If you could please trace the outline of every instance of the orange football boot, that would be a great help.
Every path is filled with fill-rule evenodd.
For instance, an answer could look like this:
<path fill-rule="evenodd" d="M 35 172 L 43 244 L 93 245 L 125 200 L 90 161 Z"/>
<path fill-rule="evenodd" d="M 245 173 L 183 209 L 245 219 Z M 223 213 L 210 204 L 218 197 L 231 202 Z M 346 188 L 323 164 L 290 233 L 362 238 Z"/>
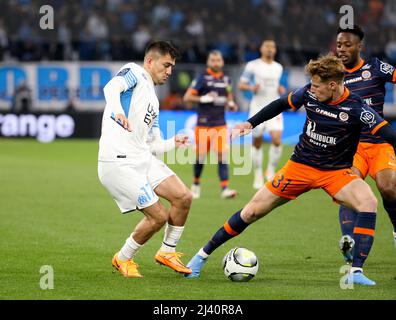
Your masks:
<path fill-rule="evenodd" d="M 140 277 L 144 277 L 139 273 L 138 268 L 138 264 L 136 263 L 131 259 L 124 261 L 119 260 L 118 255 L 118 251 L 114 256 L 112 260 L 112 265 L 125 277 L 133 277 L 137 278 Z"/>
<path fill-rule="evenodd" d="M 180 258 L 183 254 L 184 253 L 176 252 L 168 252 L 158 251 L 156 255 L 155 254 L 155 259 L 158 263 L 169 267 L 177 272 L 185 274 L 189 274 L 193 272 L 191 269 L 186 267 L 180 259 Z"/>

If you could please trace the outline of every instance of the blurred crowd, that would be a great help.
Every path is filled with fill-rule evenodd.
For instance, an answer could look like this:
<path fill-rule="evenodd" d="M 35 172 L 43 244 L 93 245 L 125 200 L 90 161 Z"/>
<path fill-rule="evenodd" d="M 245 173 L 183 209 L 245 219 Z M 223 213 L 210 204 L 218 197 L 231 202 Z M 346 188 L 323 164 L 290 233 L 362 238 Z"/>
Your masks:
<path fill-rule="evenodd" d="M 217 49 L 223 53 L 227 63 L 242 63 L 259 56 L 258 47 L 264 38 L 273 38 L 278 44 L 278 60 L 286 66 L 303 64 L 309 59 L 334 48 L 335 35 L 341 15 L 338 10 L 345 4 L 352 5 L 357 23 L 361 24 L 365 30 L 367 38 L 366 54 L 379 56 L 396 62 L 396 0 L 204 0 L 45 0 L 1 0 L 0 8 L 0 60 L 13 60 L 28 61 L 51 60 L 140 60 L 143 56 L 145 45 L 152 39 L 168 39 L 175 43 L 183 52 L 182 62 L 191 63 L 201 63 L 205 61 L 208 50 Z M 39 26 L 40 15 L 39 10 L 41 6 L 48 4 L 54 8 L 54 30 L 42 30 Z"/>

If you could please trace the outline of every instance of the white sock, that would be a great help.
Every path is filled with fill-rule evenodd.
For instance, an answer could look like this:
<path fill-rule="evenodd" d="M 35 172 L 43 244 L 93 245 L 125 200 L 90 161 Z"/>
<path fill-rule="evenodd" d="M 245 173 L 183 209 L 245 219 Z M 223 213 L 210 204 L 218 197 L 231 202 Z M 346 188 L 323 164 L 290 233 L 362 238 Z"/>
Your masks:
<path fill-rule="evenodd" d="M 258 172 L 262 172 L 263 153 L 262 148 L 261 146 L 259 149 L 258 149 L 253 146 L 252 147 L 252 157 L 253 167 L 255 170 L 255 172 L 260 171 Z"/>
<path fill-rule="evenodd" d="M 137 251 L 143 246 L 134 241 L 134 240 L 131 235 L 130 237 L 127 238 L 125 243 L 124 245 L 119 252 L 118 257 L 119 259 L 123 261 L 131 259 L 133 259 L 137 252 Z"/>
<path fill-rule="evenodd" d="M 208 258 L 209 255 L 204 252 L 203 248 L 201 248 L 198 253 L 198 255 L 199 255 L 203 258 L 205 259 Z"/>
<path fill-rule="evenodd" d="M 274 172 L 276 171 L 276 167 L 279 161 L 282 154 L 282 145 L 276 146 L 272 144 L 271 144 L 269 148 L 269 157 L 267 169 L 270 172 Z"/>
<path fill-rule="evenodd" d="M 162 244 L 160 251 L 169 252 L 175 252 L 176 246 L 181 236 L 184 229 L 184 226 L 174 226 L 170 225 L 167 223 L 165 230 L 165 232 Z"/>

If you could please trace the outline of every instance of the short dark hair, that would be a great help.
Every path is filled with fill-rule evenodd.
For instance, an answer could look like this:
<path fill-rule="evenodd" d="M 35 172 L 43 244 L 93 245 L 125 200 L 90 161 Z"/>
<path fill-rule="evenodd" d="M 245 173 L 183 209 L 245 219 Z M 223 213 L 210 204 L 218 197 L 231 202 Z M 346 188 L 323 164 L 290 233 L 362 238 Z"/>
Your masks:
<path fill-rule="evenodd" d="M 156 52 L 163 56 L 167 54 L 169 54 L 174 60 L 180 59 L 181 55 L 179 50 L 170 42 L 169 41 L 165 41 L 159 40 L 161 41 L 153 41 L 148 44 L 145 51 L 145 57 L 148 53 L 152 52 Z"/>
<path fill-rule="evenodd" d="M 360 41 L 362 41 L 365 35 L 364 31 L 363 30 L 360 26 L 355 24 L 352 28 L 345 28 L 339 27 L 337 32 L 337 36 L 340 33 L 350 33 L 354 34 L 359 37 Z"/>

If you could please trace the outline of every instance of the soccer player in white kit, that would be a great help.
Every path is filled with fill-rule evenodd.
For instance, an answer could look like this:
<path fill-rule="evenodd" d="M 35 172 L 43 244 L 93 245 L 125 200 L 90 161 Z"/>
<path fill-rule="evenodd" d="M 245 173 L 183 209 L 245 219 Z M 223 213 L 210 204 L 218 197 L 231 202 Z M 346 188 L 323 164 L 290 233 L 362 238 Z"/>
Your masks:
<path fill-rule="evenodd" d="M 180 55 L 177 49 L 167 41 L 156 41 L 148 45 L 145 54 L 143 67 L 133 63 L 126 63 L 105 86 L 104 91 L 106 105 L 103 115 L 101 136 L 99 141 L 98 172 L 99 180 L 112 196 L 122 213 L 138 210 L 145 214 L 123 246 L 113 257 L 112 264 L 126 277 L 142 277 L 133 259 L 141 246 L 166 224 L 165 233 L 161 247 L 154 257 L 157 262 L 167 266 L 180 273 L 191 273 L 190 269 L 185 266 L 180 259 L 181 253 L 174 250 L 182 234 L 192 200 L 191 192 L 169 167 L 153 155 L 166 152 L 176 147 L 185 146 L 188 142 L 187 136 L 179 135 L 167 140 L 161 138 L 158 124 L 159 102 L 153 86 L 164 84 L 171 73 L 176 60 Z M 171 206 L 169 210 L 160 202 L 159 197 L 169 200 Z"/>
<path fill-rule="evenodd" d="M 241 90 L 252 91 L 253 97 L 250 103 L 249 118 L 271 102 L 279 98 L 286 90 L 280 83 L 283 70 L 283 66 L 274 60 L 276 53 L 276 43 L 272 40 L 264 40 L 260 48 L 261 57 L 247 63 L 239 82 L 238 87 Z M 252 158 L 254 170 L 254 180 L 253 187 L 258 190 L 264 185 L 264 181 L 262 165 L 263 159 L 263 152 L 262 147 L 264 131 L 268 131 L 271 137 L 271 144 L 269 150 L 269 157 L 265 175 L 266 180 L 270 180 L 276 172 L 276 167 L 282 154 L 281 138 L 283 130 L 283 116 L 281 114 L 265 122 L 255 128 L 252 133 L 253 135 Z"/>

